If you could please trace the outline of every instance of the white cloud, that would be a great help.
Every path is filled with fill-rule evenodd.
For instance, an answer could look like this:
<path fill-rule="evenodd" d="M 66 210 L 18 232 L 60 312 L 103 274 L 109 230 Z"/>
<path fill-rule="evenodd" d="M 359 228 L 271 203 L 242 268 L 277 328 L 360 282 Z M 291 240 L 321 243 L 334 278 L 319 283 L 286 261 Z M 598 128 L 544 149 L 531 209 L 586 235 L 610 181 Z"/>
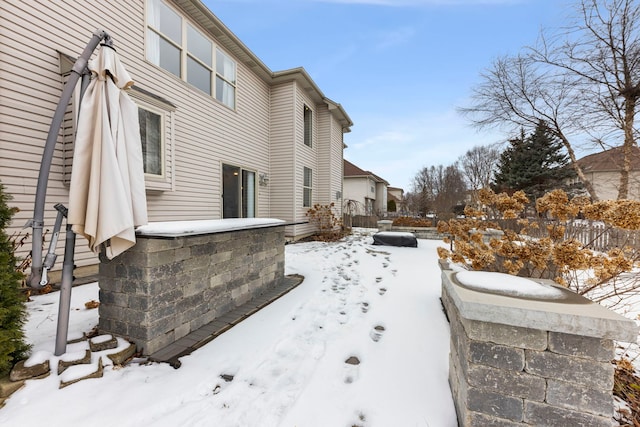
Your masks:
<path fill-rule="evenodd" d="M 393 186 L 401 187 L 408 191 L 414 176 L 423 167 L 442 165 L 447 166 L 452 164 L 469 149 L 477 145 L 487 145 L 506 140 L 506 135 L 499 132 L 478 132 L 469 125 L 466 120 L 453 110 L 446 110 L 442 112 L 421 112 L 411 117 L 386 116 L 382 117 L 375 116 L 354 118 L 353 132 L 344 138 L 348 147 L 345 151 L 344 157 L 364 170 L 369 170 L 385 179 Z"/>

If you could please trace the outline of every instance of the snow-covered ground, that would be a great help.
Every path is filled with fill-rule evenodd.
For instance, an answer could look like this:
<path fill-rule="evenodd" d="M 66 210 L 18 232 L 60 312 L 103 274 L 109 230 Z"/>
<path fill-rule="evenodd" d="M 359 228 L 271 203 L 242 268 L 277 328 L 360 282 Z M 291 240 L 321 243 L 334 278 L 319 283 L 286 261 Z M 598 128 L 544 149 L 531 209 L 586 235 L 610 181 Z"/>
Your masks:
<path fill-rule="evenodd" d="M 181 361 L 182 367 L 176 370 L 165 364 L 131 365 L 114 370 L 108 357 L 102 357 L 106 366 L 103 378 L 82 381 L 59 390 L 60 377 L 54 373 L 58 358 L 53 355 L 58 305 L 58 293 L 34 297 L 28 304 L 30 315 L 26 330 L 36 359 L 50 358 L 54 372 L 47 378 L 28 381 L 25 387 L 14 394 L 0 411 L 0 426 L 199 426 L 305 426 L 417 426 L 446 427 L 458 425 L 447 381 L 449 342 L 449 329 L 440 304 L 440 275 L 436 251 L 439 241 L 419 240 L 418 248 L 372 246 L 372 230 L 356 229 L 353 235 L 338 243 L 301 243 L 286 246 L 286 272 L 306 277 L 300 286 Z M 97 310 L 84 308 L 84 302 L 98 299 L 97 284 L 73 288 L 70 338 L 89 331 L 97 324 Z M 61 375 L 71 375 L 73 367 Z M 82 349 L 70 346 L 68 352 Z"/>

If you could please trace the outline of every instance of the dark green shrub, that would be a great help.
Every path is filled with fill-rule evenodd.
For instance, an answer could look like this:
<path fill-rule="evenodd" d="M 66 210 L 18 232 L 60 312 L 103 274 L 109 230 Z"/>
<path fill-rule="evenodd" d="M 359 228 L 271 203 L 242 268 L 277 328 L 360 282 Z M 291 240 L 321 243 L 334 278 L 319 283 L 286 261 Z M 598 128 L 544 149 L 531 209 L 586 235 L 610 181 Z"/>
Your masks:
<path fill-rule="evenodd" d="M 25 303 L 25 299 L 20 291 L 19 286 L 23 277 L 22 273 L 16 270 L 16 258 L 14 254 L 14 247 L 5 230 L 17 209 L 9 207 L 7 202 L 12 198 L 4 192 L 4 186 L 0 183 L 0 376 L 6 375 L 17 361 L 24 358 L 30 347 L 26 343 L 23 328 L 27 313 Z"/>

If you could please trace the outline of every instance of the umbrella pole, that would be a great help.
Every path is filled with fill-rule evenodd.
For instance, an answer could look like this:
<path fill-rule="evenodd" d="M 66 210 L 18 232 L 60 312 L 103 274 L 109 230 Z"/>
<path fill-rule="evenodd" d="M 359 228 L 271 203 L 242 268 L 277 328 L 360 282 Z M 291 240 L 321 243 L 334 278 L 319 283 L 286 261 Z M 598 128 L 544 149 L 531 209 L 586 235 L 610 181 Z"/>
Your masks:
<path fill-rule="evenodd" d="M 62 277 L 60 291 L 60 297 L 56 337 L 55 350 L 54 355 L 59 356 L 65 353 L 67 343 L 72 283 L 73 281 L 74 259 L 76 233 L 72 231 L 72 226 L 67 223 L 66 229 L 65 248 L 62 273 Z"/>
<path fill-rule="evenodd" d="M 104 39 L 110 38 L 109 34 L 103 30 L 96 30 L 81 55 L 73 65 L 71 74 L 64 88 L 49 129 L 40 167 L 37 184 L 34 208 L 34 218 L 26 225 L 32 227 L 32 257 L 31 274 L 28 281 L 30 287 L 39 289 L 48 283 L 42 278 L 43 268 L 43 259 L 42 255 L 43 243 L 44 210 L 48 180 L 58 134 L 64 118 L 65 112 L 79 78 L 86 70 L 89 58 L 99 43 Z"/>

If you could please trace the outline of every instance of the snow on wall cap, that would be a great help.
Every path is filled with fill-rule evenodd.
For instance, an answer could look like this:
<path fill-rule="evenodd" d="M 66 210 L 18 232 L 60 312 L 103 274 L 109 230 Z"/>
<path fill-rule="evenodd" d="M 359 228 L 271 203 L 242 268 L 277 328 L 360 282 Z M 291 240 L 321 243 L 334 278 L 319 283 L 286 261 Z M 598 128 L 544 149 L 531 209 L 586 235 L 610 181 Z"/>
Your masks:
<path fill-rule="evenodd" d="M 233 219 L 203 220 L 183 221 L 154 222 L 137 228 L 135 234 L 150 236 L 182 236 L 200 234 L 205 234 L 256 228 L 275 226 L 285 224 L 284 220 L 268 218 L 235 218 Z"/>
<path fill-rule="evenodd" d="M 376 235 L 383 236 L 405 237 L 408 237 L 415 238 L 414 234 L 410 232 L 406 232 L 386 231 L 381 231 L 376 233 Z"/>
<path fill-rule="evenodd" d="M 479 271 L 460 271 L 456 273 L 456 280 L 462 285 L 477 291 L 485 291 L 500 294 L 525 298 L 550 299 L 564 299 L 564 293 L 560 290 L 549 285 L 537 282 L 531 279 L 511 275 L 503 273 Z"/>

